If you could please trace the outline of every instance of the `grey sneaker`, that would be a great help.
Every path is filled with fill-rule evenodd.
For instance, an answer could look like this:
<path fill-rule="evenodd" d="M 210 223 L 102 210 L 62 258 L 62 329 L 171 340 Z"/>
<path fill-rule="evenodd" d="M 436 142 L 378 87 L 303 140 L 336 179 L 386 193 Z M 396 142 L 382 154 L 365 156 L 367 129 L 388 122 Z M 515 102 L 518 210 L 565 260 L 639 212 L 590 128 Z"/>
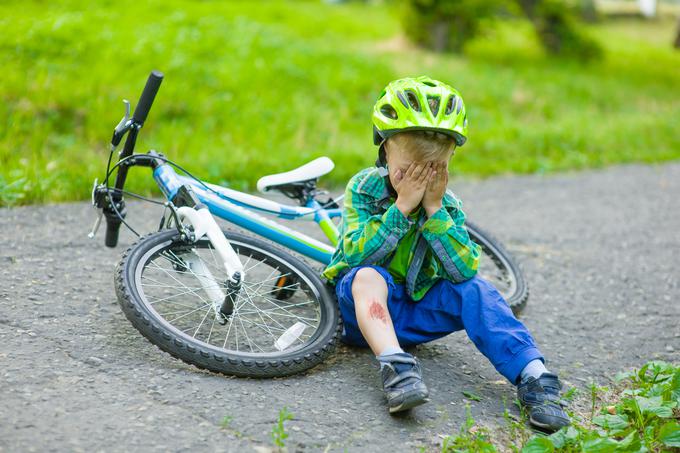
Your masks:
<path fill-rule="evenodd" d="M 387 356 L 381 356 L 380 360 L 383 389 L 386 395 L 389 412 L 393 413 L 409 409 L 429 401 L 429 392 L 422 379 L 420 365 L 417 359 L 410 354 L 406 353 L 398 353 Z"/>
<path fill-rule="evenodd" d="M 530 378 L 526 381 L 519 384 L 517 391 L 519 400 L 527 409 L 529 413 L 529 420 L 531 424 L 548 431 L 556 431 L 565 426 L 570 425 L 570 420 L 568 414 L 564 411 L 562 401 L 560 397 L 561 384 L 556 374 L 548 373 L 543 373 L 538 379 L 534 378 Z"/>

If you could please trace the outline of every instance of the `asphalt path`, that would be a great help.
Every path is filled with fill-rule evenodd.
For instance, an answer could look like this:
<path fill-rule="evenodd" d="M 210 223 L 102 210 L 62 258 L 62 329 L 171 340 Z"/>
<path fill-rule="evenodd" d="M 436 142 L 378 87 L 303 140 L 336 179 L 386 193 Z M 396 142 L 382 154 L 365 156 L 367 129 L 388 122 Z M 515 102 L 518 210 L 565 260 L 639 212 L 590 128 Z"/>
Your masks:
<path fill-rule="evenodd" d="M 288 451 L 400 451 L 437 450 L 444 435 L 456 433 L 464 419 L 466 403 L 477 421 L 493 429 L 503 425 L 504 399 L 513 412 L 514 388 L 501 378 L 461 331 L 416 349 L 432 398 L 432 402 L 400 416 L 387 415 L 380 388 L 376 362 L 369 351 L 343 346 L 323 364 L 303 374 L 283 379 L 257 380 L 234 378 L 198 370 L 159 351 L 136 331 L 120 311 L 113 288 L 113 269 L 132 237 L 123 233 L 118 249 L 104 248 L 102 231 L 94 242 L 85 238 L 95 217 L 88 203 L 73 203 L 0 210 L 0 451 L 267 451 L 272 444 L 270 435 L 280 410 L 286 406 L 294 418 L 286 423 Z M 591 171 L 544 176 L 511 176 L 482 180 L 452 180 L 451 187 L 464 202 L 468 216 L 497 236 L 521 261 L 531 287 L 531 298 L 522 316 L 548 360 L 547 365 L 571 385 L 584 389 L 590 381 L 604 383 L 617 372 L 656 358 L 680 363 L 680 163 L 653 166 L 629 165 Z M 158 210 L 133 203 L 130 218 L 144 232 L 157 226 Z M 462 392 L 478 394 L 482 401 L 469 401 Z"/>

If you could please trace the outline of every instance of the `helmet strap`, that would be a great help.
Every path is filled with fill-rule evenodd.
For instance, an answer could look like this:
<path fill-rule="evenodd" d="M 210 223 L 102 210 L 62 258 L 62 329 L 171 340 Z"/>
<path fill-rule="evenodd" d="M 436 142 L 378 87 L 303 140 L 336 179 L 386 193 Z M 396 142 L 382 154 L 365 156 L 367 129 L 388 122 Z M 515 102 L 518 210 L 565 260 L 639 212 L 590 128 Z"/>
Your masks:
<path fill-rule="evenodd" d="M 380 146 L 378 153 L 378 157 L 375 163 L 381 177 L 385 177 L 388 176 L 385 147 L 384 142 Z"/>

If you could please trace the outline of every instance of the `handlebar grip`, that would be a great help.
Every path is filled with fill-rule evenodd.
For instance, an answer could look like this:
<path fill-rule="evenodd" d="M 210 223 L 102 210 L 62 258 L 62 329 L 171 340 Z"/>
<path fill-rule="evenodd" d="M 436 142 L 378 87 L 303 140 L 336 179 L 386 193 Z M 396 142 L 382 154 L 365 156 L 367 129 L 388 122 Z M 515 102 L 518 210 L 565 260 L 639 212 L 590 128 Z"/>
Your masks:
<path fill-rule="evenodd" d="M 105 246 L 112 248 L 116 247 L 118 241 L 121 222 L 119 219 L 113 218 L 106 218 L 106 225 Z"/>
<path fill-rule="evenodd" d="M 141 125 L 145 122 L 146 119 L 152 104 L 162 82 L 164 75 L 159 71 L 153 70 L 148 78 L 145 86 L 134 112 L 133 117 L 136 122 Z"/>

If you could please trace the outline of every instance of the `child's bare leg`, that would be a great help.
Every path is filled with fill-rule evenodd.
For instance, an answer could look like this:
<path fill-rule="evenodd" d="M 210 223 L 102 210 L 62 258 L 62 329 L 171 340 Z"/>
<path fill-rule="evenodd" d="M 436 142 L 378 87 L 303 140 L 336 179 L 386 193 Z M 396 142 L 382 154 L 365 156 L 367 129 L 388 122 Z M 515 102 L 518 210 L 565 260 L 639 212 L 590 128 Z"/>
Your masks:
<path fill-rule="evenodd" d="M 352 283 L 352 292 L 357 320 L 361 332 L 375 355 L 380 355 L 387 347 L 399 348 L 399 344 L 395 333 L 394 328 L 387 306 L 388 289 L 384 278 L 375 270 L 371 268 L 362 268 L 356 274 Z"/>

